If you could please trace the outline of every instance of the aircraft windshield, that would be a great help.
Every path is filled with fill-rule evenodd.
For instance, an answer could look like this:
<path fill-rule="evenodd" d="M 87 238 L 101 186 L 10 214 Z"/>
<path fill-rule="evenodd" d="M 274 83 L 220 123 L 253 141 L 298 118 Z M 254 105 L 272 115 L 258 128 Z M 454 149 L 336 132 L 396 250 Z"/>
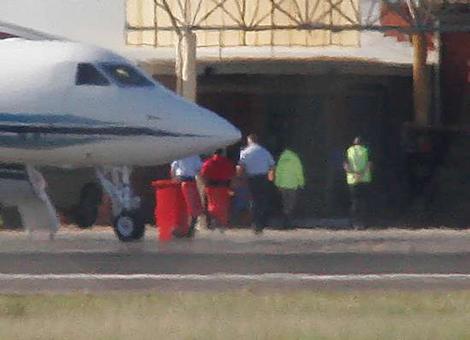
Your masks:
<path fill-rule="evenodd" d="M 84 85 L 93 86 L 107 86 L 111 84 L 92 64 L 86 63 L 81 63 L 77 65 L 75 84 L 80 86 Z"/>
<path fill-rule="evenodd" d="M 100 65 L 105 73 L 114 81 L 120 86 L 129 87 L 147 87 L 154 86 L 154 84 L 146 78 L 135 69 L 129 65 L 117 64 L 102 63 Z"/>

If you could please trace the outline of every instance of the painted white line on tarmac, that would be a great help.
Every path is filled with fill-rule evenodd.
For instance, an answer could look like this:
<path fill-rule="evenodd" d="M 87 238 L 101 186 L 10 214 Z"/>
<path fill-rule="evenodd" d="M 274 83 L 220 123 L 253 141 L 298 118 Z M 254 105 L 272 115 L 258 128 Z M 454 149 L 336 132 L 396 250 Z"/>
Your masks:
<path fill-rule="evenodd" d="M 165 281 L 191 281 L 218 282 L 222 281 L 269 282 L 275 281 L 302 282 L 362 282 L 385 281 L 400 281 L 404 280 L 417 281 L 421 280 L 470 281 L 470 274 L 402 274 L 398 273 L 394 274 L 375 274 L 333 275 L 323 275 L 280 273 L 252 274 L 227 274 L 223 273 L 207 274 L 85 274 L 81 273 L 59 274 L 0 274 L 0 281 L 23 280 L 84 280 L 119 281 L 142 280 Z"/>

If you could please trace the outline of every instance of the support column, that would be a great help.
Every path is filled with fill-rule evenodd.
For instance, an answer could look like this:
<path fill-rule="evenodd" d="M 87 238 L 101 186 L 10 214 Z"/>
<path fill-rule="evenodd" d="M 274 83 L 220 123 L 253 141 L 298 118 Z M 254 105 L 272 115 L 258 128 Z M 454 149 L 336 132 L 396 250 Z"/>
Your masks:
<path fill-rule="evenodd" d="M 442 125 L 442 104 L 441 81 L 441 74 L 442 52 L 442 40 L 440 30 L 435 33 L 436 37 L 436 47 L 438 56 L 438 60 L 433 70 L 433 99 L 434 97 L 433 106 L 433 125 Z"/>
<path fill-rule="evenodd" d="M 178 42 L 176 46 L 176 80 L 177 84 L 176 89 L 178 94 L 195 103 L 197 95 L 197 82 L 196 59 L 196 48 L 197 42 L 195 33 L 185 30 L 187 31 L 182 31 L 178 38 Z"/>
<path fill-rule="evenodd" d="M 425 33 L 417 33 L 412 35 L 413 50 L 414 54 L 413 69 L 413 95 L 414 103 L 415 123 L 420 126 L 427 126 L 430 122 L 429 116 L 430 110 L 430 88 L 429 73 L 426 65 L 427 61 L 427 41 Z"/>

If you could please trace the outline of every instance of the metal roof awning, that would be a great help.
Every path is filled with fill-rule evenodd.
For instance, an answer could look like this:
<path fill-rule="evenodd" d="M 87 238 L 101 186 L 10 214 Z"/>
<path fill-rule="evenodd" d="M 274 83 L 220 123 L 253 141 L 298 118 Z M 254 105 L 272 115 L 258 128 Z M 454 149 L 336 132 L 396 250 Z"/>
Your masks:
<path fill-rule="evenodd" d="M 279 59 L 275 60 L 267 58 L 260 58 L 256 59 L 248 58 L 241 58 L 226 60 L 209 59 L 199 60 L 196 69 L 197 75 L 268 75 L 272 76 L 291 75 L 318 76 L 322 75 L 335 74 L 390 76 L 406 76 L 408 77 L 412 75 L 412 68 L 411 64 L 396 64 L 370 60 L 366 60 L 355 58 L 330 58 L 326 57 L 320 58 Z M 173 61 L 169 60 L 155 60 L 139 63 L 142 67 L 152 74 L 171 76 L 175 75 L 175 65 Z"/>

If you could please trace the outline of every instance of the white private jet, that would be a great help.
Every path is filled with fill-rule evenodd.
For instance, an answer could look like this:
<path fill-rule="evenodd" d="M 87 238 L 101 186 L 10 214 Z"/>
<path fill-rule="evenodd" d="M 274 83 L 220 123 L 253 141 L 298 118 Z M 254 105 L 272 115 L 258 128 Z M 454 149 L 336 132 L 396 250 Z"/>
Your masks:
<path fill-rule="evenodd" d="M 127 241 L 143 237 L 144 225 L 138 214 L 139 200 L 132 193 L 129 179 L 131 166 L 155 165 L 162 164 L 187 155 L 203 153 L 232 144 L 240 139 L 240 131 L 218 115 L 178 96 L 165 88 L 126 59 L 107 50 L 75 42 L 60 40 L 30 40 L 6 36 L 0 43 L 0 200 L 2 207 L 16 206 L 26 228 L 45 228 L 55 231 L 59 224 L 55 209 L 47 193 L 45 180 L 40 171 L 44 166 L 61 167 L 68 169 L 83 168 L 95 168 L 97 177 L 103 188 L 112 199 L 113 213 L 115 218 L 114 229 L 120 240 Z M 96 188 L 87 187 L 81 190 L 79 206 L 85 211 L 92 211 L 91 220 L 81 223 L 89 224 L 94 222 L 99 199 L 87 199 L 87 190 L 96 192 Z M 73 179 L 67 183 L 59 181 L 66 191 L 77 184 Z"/>

